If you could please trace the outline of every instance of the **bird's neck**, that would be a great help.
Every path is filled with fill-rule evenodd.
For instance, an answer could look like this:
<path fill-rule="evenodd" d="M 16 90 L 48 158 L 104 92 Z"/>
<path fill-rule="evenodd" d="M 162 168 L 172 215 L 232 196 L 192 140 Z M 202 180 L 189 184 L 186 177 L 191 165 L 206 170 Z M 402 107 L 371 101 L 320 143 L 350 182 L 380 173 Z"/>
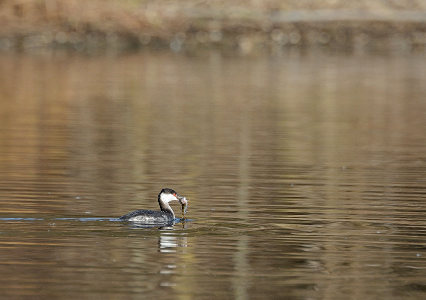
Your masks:
<path fill-rule="evenodd" d="M 161 211 L 168 213 L 171 213 L 173 217 L 174 220 L 175 216 L 175 215 L 171 207 L 168 202 L 163 201 L 160 197 L 158 200 L 160 207 Z"/>

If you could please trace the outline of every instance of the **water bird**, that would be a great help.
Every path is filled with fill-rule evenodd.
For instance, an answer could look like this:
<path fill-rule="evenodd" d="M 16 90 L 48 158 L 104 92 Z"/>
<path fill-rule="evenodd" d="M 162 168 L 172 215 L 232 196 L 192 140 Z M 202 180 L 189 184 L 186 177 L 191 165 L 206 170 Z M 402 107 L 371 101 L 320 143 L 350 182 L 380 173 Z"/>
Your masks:
<path fill-rule="evenodd" d="M 160 207 L 160 211 L 148 210 L 136 210 L 129 213 L 120 217 L 119 220 L 124 221 L 132 222 L 136 222 L 139 224 L 173 224 L 175 219 L 175 215 L 169 203 L 169 202 L 174 201 L 179 201 L 182 207 L 183 214 L 185 214 L 187 209 L 188 203 L 187 199 L 176 192 L 172 189 L 168 188 L 163 188 L 158 195 L 158 202 Z"/>

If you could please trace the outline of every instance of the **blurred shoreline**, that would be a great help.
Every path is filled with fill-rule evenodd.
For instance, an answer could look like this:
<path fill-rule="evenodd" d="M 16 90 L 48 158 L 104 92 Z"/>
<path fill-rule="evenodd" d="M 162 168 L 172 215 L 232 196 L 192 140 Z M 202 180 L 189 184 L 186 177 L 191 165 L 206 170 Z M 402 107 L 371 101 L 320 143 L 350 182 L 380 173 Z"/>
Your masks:
<path fill-rule="evenodd" d="M 276 0 L 244 2 L 237 0 L 227 2 L 217 1 L 186 1 L 172 2 L 163 0 L 153 1 L 128 1 L 94 0 L 85 2 L 78 0 L 42 0 L 38 1 L 20 0 L 5 0 L 0 3 L 0 50 L 36 51 L 42 49 L 61 49 L 86 52 L 107 50 L 120 51 L 146 49 L 170 49 L 175 52 L 208 49 L 228 50 L 249 53 L 265 50 L 278 50 L 290 48 L 327 48 L 354 51 L 389 50 L 408 51 L 426 49 L 426 4 L 421 1 L 401 1 L 396 4 L 391 1 L 360 1 L 355 4 L 343 0 L 325 1 L 289 1 L 283 4 Z"/>

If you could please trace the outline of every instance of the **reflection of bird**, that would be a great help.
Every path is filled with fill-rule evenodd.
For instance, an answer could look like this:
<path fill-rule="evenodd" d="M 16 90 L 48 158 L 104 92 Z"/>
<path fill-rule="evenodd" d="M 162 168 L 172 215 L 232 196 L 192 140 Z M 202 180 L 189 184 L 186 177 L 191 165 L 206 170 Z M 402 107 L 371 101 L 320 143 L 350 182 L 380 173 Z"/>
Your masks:
<path fill-rule="evenodd" d="M 174 212 L 168 202 L 175 201 L 179 201 L 182 206 L 182 210 L 186 210 L 187 204 L 186 198 L 179 195 L 173 189 L 165 188 L 161 190 L 158 196 L 158 200 L 161 211 L 145 210 L 137 210 L 129 213 L 119 218 L 119 219 L 123 221 L 136 222 L 140 224 L 173 224 L 175 217 Z"/>

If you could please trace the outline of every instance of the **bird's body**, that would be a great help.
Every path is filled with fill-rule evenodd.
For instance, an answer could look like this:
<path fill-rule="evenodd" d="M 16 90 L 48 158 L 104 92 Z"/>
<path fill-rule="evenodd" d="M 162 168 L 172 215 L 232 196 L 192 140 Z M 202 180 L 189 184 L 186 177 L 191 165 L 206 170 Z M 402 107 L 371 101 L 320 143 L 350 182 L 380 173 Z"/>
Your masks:
<path fill-rule="evenodd" d="M 146 224 L 169 224 L 173 223 L 174 219 L 174 215 L 172 213 L 168 212 L 149 210 L 136 210 L 134 211 L 129 213 L 121 217 L 120 216 L 120 220 L 132 222 L 136 222 Z"/>
<path fill-rule="evenodd" d="M 175 201 L 179 201 L 181 204 L 183 209 L 187 207 L 187 202 L 186 198 L 179 195 L 173 190 L 168 188 L 163 188 L 158 196 L 158 201 L 161 211 L 147 210 L 136 210 L 129 213 L 119 218 L 121 221 L 135 222 L 139 224 L 156 225 L 166 225 L 173 224 L 175 219 L 174 212 L 168 202 Z"/>

